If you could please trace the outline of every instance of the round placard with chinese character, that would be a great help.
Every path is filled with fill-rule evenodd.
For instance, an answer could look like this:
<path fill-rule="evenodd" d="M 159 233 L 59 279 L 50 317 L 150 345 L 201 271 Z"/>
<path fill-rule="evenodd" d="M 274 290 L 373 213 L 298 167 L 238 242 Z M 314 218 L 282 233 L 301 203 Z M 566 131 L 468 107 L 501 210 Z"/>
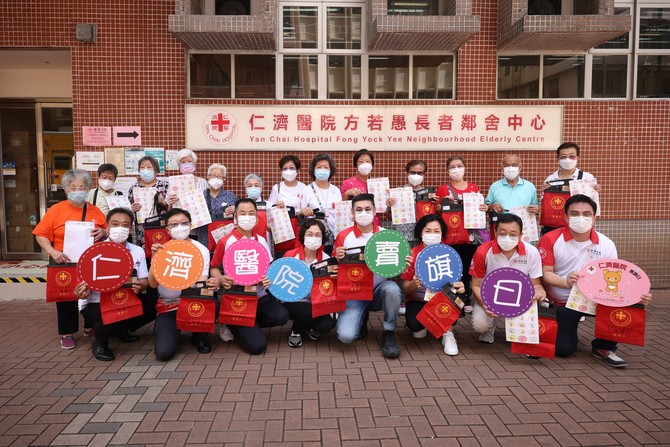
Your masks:
<path fill-rule="evenodd" d="M 399 232 L 392 230 L 381 230 L 374 234 L 366 243 L 364 253 L 366 263 L 369 269 L 374 273 L 385 278 L 391 278 L 397 276 L 405 270 L 407 265 L 405 259 L 410 253 L 410 247 L 405 237 Z"/>
<path fill-rule="evenodd" d="M 313 278 L 310 269 L 305 262 L 295 258 L 281 258 L 271 263 L 266 274 L 271 283 L 267 290 L 276 298 L 284 302 L 297 302 L 309 295 L 313 284 Z"/>
<path fill-rule="evenodd" d="M 260 282 L 262 278 L 266 273 L 271 261 L 270 256 L 265 246 L 254 239 L 242 238 L 232 244 L 226 249 L 223 262 L 224 274 L 233 278 L 235 284 L 246 286 L 254 285 Z"/>
<path fill-rule="evenodd" d="M 643 270 L 631 262 L 618 259 L 600 259 L 584 264 L 580 269 L 577 284 L 581 292 L 588 298 L 597 303 L 612 307 L 624 307 L 639 303 L 642 295 L 650 292 L 650 280 Z"/>
<path fill-rule="evenodd" d="M 129 250 L 123 245 L 113 242 L 101 242 L 93 245 L 83 252 L 78 261 L 76 271 L 78 280 L 85 281 L 91 290 L 99 292 L 106 292 L 115 290 L 122 286 L 128 279 L 132 273 L 133 267 L 133 259 Z"/>
<path fill-rule="evenodd" d="M 156 252 L 152 258 L 151 267 L 151 272 L 160 285 L 171 290 L 182 290 L 190 287 L 200 279 L 203 273 L 205 265 L 203 256 L 199 248 L 192 242 L 185 240 L 175 240 L 174 239 L 165 243 L 162 249 Z"/>
<path fill-rule="evenodd" d="M 515 317 L 523 314 L 530 309 L 535 291 L 532 281 L 528 275 L 514 268 L 504 267 L 493 270 L 484 277 L 481 286 L 481 298 L 490 311 L 501 317 Z"/>
<path fill-rule="evenodd" d="M 415 273 L 417 277 L 426 288 L 435 291 L 439 291 L 448 283 L 453 283 L 459 281 L 463 273 L 463 265 L 460 256 L 456 250 L 445 244 L 435 244 L 426 247 L 418 253 L 415 263 Z"/>

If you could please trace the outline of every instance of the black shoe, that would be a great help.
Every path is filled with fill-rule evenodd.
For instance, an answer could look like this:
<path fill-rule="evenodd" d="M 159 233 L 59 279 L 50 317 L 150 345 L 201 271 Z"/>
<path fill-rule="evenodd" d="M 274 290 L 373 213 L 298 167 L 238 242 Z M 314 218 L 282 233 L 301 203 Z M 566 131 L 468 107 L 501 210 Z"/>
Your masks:
<path fill-rule="evenodd" d="M 126 328 L 121 328 L 118 332 L 115 337 L 119 340 L 124 343 L 133 343 L 139 340 L 139 337 L 133 334 Z"/>
<path fill-rule="evenodd" d="M 193 334 L 191 340 L 191 344 L 194 345 L 199 353 L 210 353 L 212 350 L 210 343 L 209 343 L 205 334 L 201 334 Z"/>
<path fill-rule="evenodd" d="M 114 354 L 108 346 L 104 346 L 99 343 L 94 339 L 92 346 L 92 352 L 94 356 L 97 360 L 104 361 L 113 361 L 115 358 Z"/>
<path fill-rule="evenodd" d="M 360 329 L 359 328 L 359 333 L 356 339 L 357 340 L 361 340 L 366 338 L 368 334 L 368 328 L 369 314 L 366 314 Z"/>
<path fill-rule="evenodd" d="M 382 335 L 380 344 L 382 349 L 383 356 L 386 358 L 398 358 L 400 355 L 400 349 L 396 341 L 394 332 L 392 331 L 385 330 Z"/>

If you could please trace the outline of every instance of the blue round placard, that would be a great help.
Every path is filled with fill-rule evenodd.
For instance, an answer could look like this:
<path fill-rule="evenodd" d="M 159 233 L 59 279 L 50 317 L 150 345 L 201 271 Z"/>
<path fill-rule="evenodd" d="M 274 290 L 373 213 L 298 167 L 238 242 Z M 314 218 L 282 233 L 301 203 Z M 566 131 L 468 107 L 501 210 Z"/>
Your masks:
<path fill-rule="evenodd" d="M 425 287 L 434 291 L 439 291 L 448 283 L 453 283 L 459 281 L 463 273 L 463 265 L 460 256 L 456 250 L 445 244 L 435 244 L 426 247 L 418 254 L 415 263 L 415 274 Z"/>
<path fill-rule="evenodd" d="M 487 274 L 483 279 L 481 285 L 481 298 L 490 311 L 501 317 L 515 317 L 523 314 L 530 309 L 535 291 L 532 281 L 528 275 L 514 268 L 508 267 L 503 267 L 494 270 Z"/>
<path fill-rule="evenodd" d="M 296 258 L 281 258 L 271 263 L 266 275 L 271 282 L 268 288 L 269 292 L 275 297 L 281 301 L 286 302 L 296 302 L 301 300 L 310 294 L 313 282 L 312 274 L 306 263 Z"/>

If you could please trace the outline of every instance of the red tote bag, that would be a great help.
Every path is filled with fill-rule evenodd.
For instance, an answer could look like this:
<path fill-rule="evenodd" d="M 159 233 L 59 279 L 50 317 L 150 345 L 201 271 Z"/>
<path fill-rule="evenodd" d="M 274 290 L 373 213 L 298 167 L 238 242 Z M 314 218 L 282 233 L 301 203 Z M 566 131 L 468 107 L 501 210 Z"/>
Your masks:
<path fill-rule="evenodd" d="M 538 307 L 539 344 L 534 344 L 511 342 L 511 352 L 519 354 L 523 354 L 540 357 L 553 359 L 555 356 L 555 347 L 558 327 L 556 319 L 556 308 L 552 308 Z"/>
<path fill-rule="evenodd" d="M 595 337 L 619 343 L 630 344 L 644 346 L 645 331 L 646 325 L 646 312 L 644 306 L 640 304 L 627 307 L 613 307 L 597 304 L 596 313 Z"/>
<path fill-rule="evenodd" d="M 114 291 L 100 293 L 100 308 L 103 324 L 106 325 L 143 315 L 142 303 L 131 287 L 124 286 Z"/>
<path fill-rule="evenodd" d="M 48 303 L 54 302 L 75 301 L 79 299 L 74 295 L 74 290 L 77 283 L 76 267 L 76 263 L 59 264 L 47 265 L 46 301 Z"/>
<path fill-rule="evenodd" d="M 256 286 L 246 286 L 234 285 L 230 289 L 224 290 L 219 314 L 219 323 L 230 325 L 252 327 L 255 325 L 258 302 L 256 291 Z"/>
<path fill-rule="evenodd" d="M 355 247 L 347 250 L 344 259 L 339 261 L 338 270 L 337 292 L 338 296 L 341 300 L 372 300 L 374 280 L 374 276 L 365 263 L 364 256 L 364 247 Z"/>
<path fill-rule="evenodd" d="M 344 311 L 346 308 L 346 301 L 339 299 L 337 291 L 337 278 L 338 266 L 336 258 L 331 258 L 311 266 L 313 281 L 310 297 L 312 306 L 312 318 L 320 316 Z"/>
<path fill-rule="evenodd" d="M 437 293 L 424 305 L 422 309 L 417 315 L 417 319 L 431 334 L 437 338 L 441 337 L 459 318 L 464 304 L 464 302 L 451 291 L 451 284 L 447 284 L 441 291 Z"/>
<path fill-rule="evenodd" d="M 441 217 L 447 227 L 447 233 L 444 242 L 449 245 L 470 244 L 470 238 L 468 230 L 464 228 L 464 209 L 462 203 L 455 203 L 450 201 L 446 198 L 442 199 L 441 213 Z"/>

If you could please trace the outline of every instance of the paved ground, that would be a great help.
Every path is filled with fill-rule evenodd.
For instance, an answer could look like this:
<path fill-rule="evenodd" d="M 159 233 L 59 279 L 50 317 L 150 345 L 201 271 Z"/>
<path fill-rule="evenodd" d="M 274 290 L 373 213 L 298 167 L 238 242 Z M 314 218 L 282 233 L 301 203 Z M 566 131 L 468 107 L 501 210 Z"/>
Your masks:
<path fill-rule="evenodd" d="M 378 315 L 371 319 L 374 328 L 366 340 L 342 347 L 333 334 L 317 343 L 308 340 L 301 350 L 286 346 L 287 328 L 271 330 L 268 353 L 254 358 L 240 351 L 238 345 L 215 341 L 213 354 L 201 355 L 188 345 L 189 336 L 183 336 L 181 355 L 166 364 L 155 360 L 150 328 L 143 328 L 140 342 L 130 345 L 111 344 L 118 359 L 106 364 L 91 358 L 89 339 L 78 338 L 79 348 L 64 352 L 57 345 L 54 308 L 39 301 L 0 301 L 0 446 L 39 445 L 253 445 L 448 446 L 489 446 L 670 445 L 670 363 L 667 356 L 670 339 L 666 328 L 670 313 L 670 290 L 656 291 L 647 321 L 647 347 L 621 346 L 620 353 L 631 365 L 625 370 L 613 370 L 591 359 L 584 342 L 576 358 L 555 360 L 530 360 L 511 353 L 500 332 L 495 345 L 480 345 L 464 319 L 457 326 L 461 355 L 446 357 L 435 339 L 414 340 L 404 328 L 399 331 L 403 351 L 400 360 L 383 360 L 378 345 L 381 324 Z M 593 333 L 593 319 L 582 324 L 582 343 Z"/>

